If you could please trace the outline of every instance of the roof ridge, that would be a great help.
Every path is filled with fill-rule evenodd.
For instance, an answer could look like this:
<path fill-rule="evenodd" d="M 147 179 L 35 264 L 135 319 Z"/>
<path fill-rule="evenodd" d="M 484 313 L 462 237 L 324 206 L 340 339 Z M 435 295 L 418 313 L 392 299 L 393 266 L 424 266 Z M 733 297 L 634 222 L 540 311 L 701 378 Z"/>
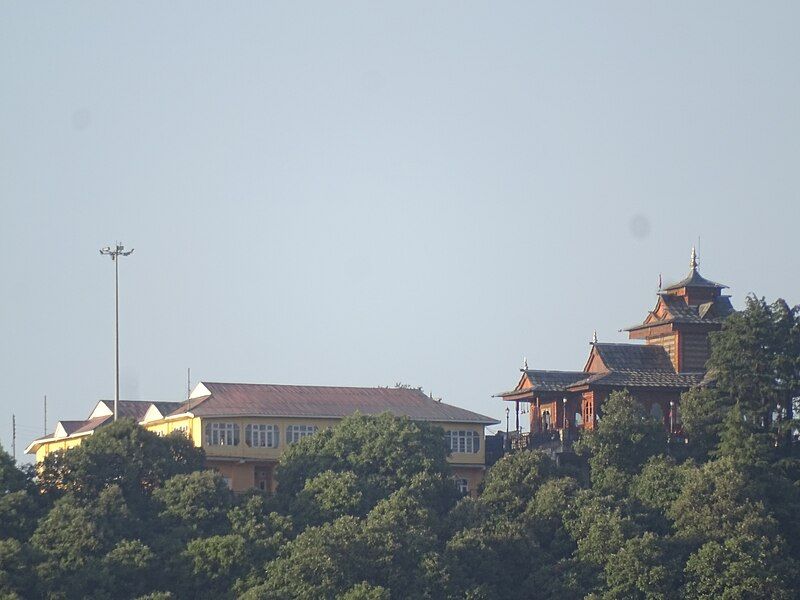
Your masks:
<path fill-rule="evenodd" d="M 415 391 L 427 396 L 422 390 L 422 387 L 369 386 L 349 386 L 322 384 L 290 384 L 268 383 L 238 382 L 224 382 L 200 381 L 204 386 L 213 385 L 237 385 L 242 386 L 283 387 L 306 388 L 312 388 L 370 390 L 392 390 Z"/>

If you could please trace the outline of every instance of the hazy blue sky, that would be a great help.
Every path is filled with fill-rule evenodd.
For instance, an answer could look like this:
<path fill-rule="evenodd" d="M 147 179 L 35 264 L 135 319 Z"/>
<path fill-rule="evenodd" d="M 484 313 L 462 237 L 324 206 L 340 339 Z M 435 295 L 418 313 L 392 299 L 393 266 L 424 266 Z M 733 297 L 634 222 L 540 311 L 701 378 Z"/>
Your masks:
<path fill-rule="evenodd" d="M 50 430 L 57 419 L 84 419 L 98 398 L 113 397 L 113 266 L 97 249 L 117 240 L 137 250 L 121 264 L 121 349 L 123 398 L 181 399 L 189 366 L 194 380 L 376 386 L 404 382 L 425 387 L 445 401 L 501 418 L 504 406 L 490 395 L 515 386 L 523 355 L 536 368 L 581 369 L 594 328 L 602 341 L 624 341 L 619 328 L 639 322 L 654 305 L 659 272 L 667 282 L 686 274 L 691 245 L 700 237 L 700 272 L 730 286 L 736 307 L 748 292 L 800 302 L 798 235 L 800 172 L 800 4 L 793 2 L 552 2 L 404 2 L 393 3 L 3 2 L 0 6 L 0 357 L 3 385 L 0 442 L 9 447 L 12 411 L 20 424 L 17 452 L 42 431 L 41 395 L 50 398 Z"/>

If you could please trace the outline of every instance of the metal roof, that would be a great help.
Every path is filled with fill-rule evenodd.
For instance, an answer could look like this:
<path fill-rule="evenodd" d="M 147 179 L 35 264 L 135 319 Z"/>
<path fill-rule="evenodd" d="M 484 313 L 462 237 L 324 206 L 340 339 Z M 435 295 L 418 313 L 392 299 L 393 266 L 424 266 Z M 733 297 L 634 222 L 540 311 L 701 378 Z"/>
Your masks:
<path fill-rule="evenodd" d="M 434 400 L 418 389 L 394 388 L 374 388 L 257 384 L 202 382 L 211 394 L 188 401 L 175 412 L 188 412 L 201 417 L 234 416 L 246 416 L 340 418 L 357 413 L 375 415 L 386 412 L 419 421 L 495 424 L 500 423 L 496 419 Z"/>

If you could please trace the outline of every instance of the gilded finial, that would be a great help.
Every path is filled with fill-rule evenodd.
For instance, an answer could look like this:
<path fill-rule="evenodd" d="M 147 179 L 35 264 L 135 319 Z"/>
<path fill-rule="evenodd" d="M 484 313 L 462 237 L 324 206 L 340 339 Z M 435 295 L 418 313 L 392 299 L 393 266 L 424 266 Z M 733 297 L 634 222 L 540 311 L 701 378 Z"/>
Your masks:
<path fill-rule="evenodd" d="M 693 271 L 696 271 L 698 266 L 697 259 L 697 255 L 695 246 L 692 246 L 690 265 L 690 269 Z"/>
<path fill-rule="evenodd" d="M 594 329 L 592 340 L 592 345 L 594 345 L 598 343 L 597 331 L 595 330 Z"/>

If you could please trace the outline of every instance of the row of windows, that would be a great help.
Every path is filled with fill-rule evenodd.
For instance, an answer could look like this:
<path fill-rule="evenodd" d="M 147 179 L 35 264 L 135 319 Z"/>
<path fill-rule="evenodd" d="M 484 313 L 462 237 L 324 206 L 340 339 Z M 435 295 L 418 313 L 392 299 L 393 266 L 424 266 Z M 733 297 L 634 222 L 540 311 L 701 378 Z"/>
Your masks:
<path fill-rule="evenodd" d="M 452 452 L 461 453 L 478 453 L 480 449 L 480 437 L 477 432 L 470 430 L 453 430 L 451 431 L 446 431 L 445 438 L 446 448 Z"/>
<path fill-rule="evenodd" d="M 246 424 L 245 429 L 245 444 L 252 447 L 265 448 L 277 448 L 280 443 L 280 432 L 277 426 L 269 424 Z M 223 423 L 210 423 L 206 425 L 205 435 L 206 445 L 213 446 L 238 446 L 240 442 L 240 425 L 233 423 Z M 318 431 L 317 425 L 289 425 L 286 429 L 286 435 L 287 443 L 292 444 L 307 436 L 312 435 Z"/>

